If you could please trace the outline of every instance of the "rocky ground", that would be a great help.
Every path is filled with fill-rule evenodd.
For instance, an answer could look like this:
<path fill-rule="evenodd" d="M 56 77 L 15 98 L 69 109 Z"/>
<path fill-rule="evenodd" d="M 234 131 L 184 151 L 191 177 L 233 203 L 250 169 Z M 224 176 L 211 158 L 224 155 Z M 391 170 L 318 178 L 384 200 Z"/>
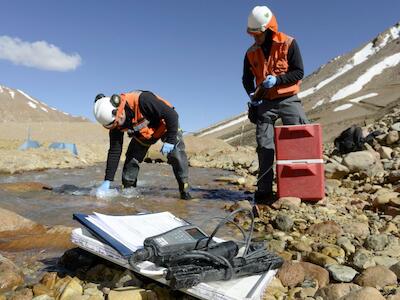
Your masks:
<path fill-rule="evenodd" d="M 381 119 L 363 128 L 366 133 L 378 129 L 383 133 L 370 144 L 365 144 L 363 150 L 343 155 L 332 154 L 332 145 L 325 145 L 326 197 L 317 203 L 306 203 L 295 197 L 281 198 L 271 206 L 258 206 L 256 211 L 255 237 L 267 240 L 266 247 L 285 258 L 285 262 L 272 283 L 267 289 L 263 299 L 350 300 L 382 299 L 393 300 L 400 299 L 400 181 L 400 145 L 399 141 L 400 121 L 400 109 L 396 109 Z M 130 272 L 109 264 L 80 250 L 74 249 L 66 252 L 58 263 L 65 268 L 65 272 L 47 272 L 39 282 L 30 284 L 24 283 L 24 276 L 33 270 L 21 269 L 5 257 L 0 257 L 0 299 L 38 299 L 181 299 L 187 297 L 136 277 Z M 190 153 L 190 166 L 223 168 L 236 171 L 236 176 L 218 179 L 232 184 L 231 189 L 253 190 L 258 166 L 254 148 L 247 147 L 216 146 L 211 148 L 202 148 Z M 68 229 L 38 227 L 26 220 L 11 218 L 9 212 L 0 212 L 0 234 L 13 234 L 25 226 L 38 230 L 45 236 L 52 234 L 59 236 L 66 233 Z M 229 212 L 238 207 L 252 207 L 246 199 L 226 208 Z M 242 225 L 248 225 L 244 219 L 237 218 Z"/>

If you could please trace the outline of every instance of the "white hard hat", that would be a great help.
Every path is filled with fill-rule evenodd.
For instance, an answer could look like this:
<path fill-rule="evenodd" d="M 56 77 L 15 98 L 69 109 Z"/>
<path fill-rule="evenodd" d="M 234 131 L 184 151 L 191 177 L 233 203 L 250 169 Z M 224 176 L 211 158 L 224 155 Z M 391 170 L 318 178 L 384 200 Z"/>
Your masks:
<path fill-rule="evenodd" d="M 110 100 L 112 98 L 108 97 L 105 97 L 104 95 L 104 97 L 97 99 L 94 104 L 94 115 L 97 121 L 104 126 L 111 126 L 115 120 L 116 107 L 112 104 Z"/>
<path fill-rule="evenodd" d="M 248 19 L 247 32 L 250 33 L 264 32 L 267 28 L 268 23 L 269 24 L 273 17 L 273 13 L 272 12 L 268 7 L 264 6 L 255 6 L 249 15 Z"/>

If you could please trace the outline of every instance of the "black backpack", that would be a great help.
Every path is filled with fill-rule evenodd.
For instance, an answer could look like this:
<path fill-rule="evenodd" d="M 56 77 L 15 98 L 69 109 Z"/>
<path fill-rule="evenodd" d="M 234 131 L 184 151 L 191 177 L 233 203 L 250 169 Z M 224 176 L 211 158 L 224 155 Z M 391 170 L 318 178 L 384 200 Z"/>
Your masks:
<path fill-rule="evenodd" d="M 376 131 L 372 132 L 365 137 L 363 137 L 362 128 L 355 125 L 353 125 L 345 130 L 334 140 L 334 144 L 336 148 L 339 153 L 344 154 L 356 151 L 362 151 L 364 143 L 368 143 L 372 142 L 373 138 L 383 133 Z"/>

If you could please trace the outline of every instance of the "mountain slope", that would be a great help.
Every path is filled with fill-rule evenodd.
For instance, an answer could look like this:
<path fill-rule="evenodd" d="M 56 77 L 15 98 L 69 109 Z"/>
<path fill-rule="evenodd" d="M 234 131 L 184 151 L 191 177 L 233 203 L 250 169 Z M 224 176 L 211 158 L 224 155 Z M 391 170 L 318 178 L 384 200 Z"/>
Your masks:
<path fill-rule="evenodd" d="M 376 38 L 351 52 L 333 59 L 305 78 L 302 83 L 302 92 L 298 94 L 302 101 L 308 117 L 312 122 L 322 123 L 325 141 L 332 139 L 341 131 L 352 124 L 361 124 L 371 119 L 378 119 L 394 106 L 398 105 L 400 101 L 400 23 L 397 24 L 380 34 Z M 255 134 L 254 125 L 247 120 L 245 112 L 239 115 L 213 125 L 199 131 L 195 135 L 219 138 L 234 145 L 255 145 Z"/>
<path fill-rule="evenodd" d="M 76 122 L 89 121 L 82 117 L 76 117 L 48 106 L 48 105 L 32 97 L 21 90 L 6 87 L 0 85 L 0 123 L 3 122 L 47 122 L 51 121 L 56 122 Z"/>

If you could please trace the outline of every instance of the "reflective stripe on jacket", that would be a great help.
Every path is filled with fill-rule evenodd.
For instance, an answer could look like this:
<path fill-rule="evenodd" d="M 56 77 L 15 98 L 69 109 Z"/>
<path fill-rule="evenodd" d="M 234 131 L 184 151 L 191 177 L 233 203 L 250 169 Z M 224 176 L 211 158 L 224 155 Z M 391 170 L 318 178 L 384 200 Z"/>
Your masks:
<path fill-rule="evenodd" d="M 139 105 L 139 97 L 141 93 L 140 91 L 134 91 L 134 92 L 123 94 L 121 94 L 121 103 L 118 107 L 116 115 L 116 120 L 121 119 L 124 109 L 126 103 L 134 114 L 132 121 L 132 128 L 134 132 L 134 137 L 144 142 L 152 140 L 155 141 L 163 136 L 167 132 L 165 120 L 161 119 L 157 127 L 148 127 L 149 122 L 145 119 L 140 110 Z M 169 102 L 162 98 L 156 95 L 157 99 L 164 102 L 167 106 L 173 107 Z M 122 131 L 128 130 L 128 128 L 120 129 Z"/>
<path fill-rule="evenodd" d="M 288 60 L 287 56 L 289 48 L 293 40 L 293 38 L 281 32 L 273 32 L 271 49 L 268 59 L 265 58 L 262 48 L 256 44 L 249 48 L 246 54 L 251 66 L 251 70 L 255 77 L 257 86 L 259 86 L 265 80 L 267 75 L 278 76 L 287 72 L 289 68 Z M 296 81 L 298 82 L 287 84 L 283 84 L 266 89 L 262 98 L 271 100 L 283 97 L 286 97 L 294 95 L 298 93 L 300 89 L 300 85 L 301 81 Z"/>

